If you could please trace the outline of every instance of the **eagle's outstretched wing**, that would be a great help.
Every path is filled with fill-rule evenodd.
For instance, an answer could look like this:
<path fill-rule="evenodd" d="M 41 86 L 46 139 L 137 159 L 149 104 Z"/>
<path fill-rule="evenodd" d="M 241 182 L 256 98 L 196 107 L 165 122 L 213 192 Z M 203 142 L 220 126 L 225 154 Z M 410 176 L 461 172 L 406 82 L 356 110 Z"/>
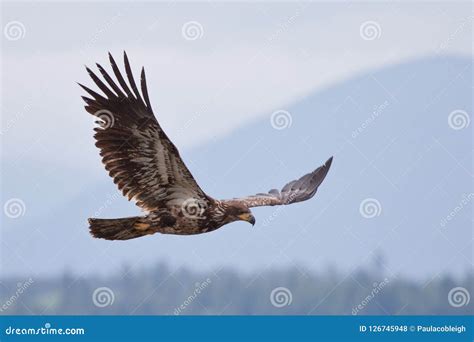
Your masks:
<path fill-rule="evenodd" d="M 326 162 L 326 163 L 310 173 L 305 175 L 299 179 L 291 181 L 283 187 L 281 191 L 274 189 L 269 191 L 269 193 L 262 193 L 242 198 L 231 200 L 243 203 L 248 207 L 266 206 L 285 205 L 299 202 L 307 200 L 313 197 L 317 191 L 318 188 L 328 173 L 333 158 L 331 157 Z"/>
<path fill-rule="evenodd" d="M 182 160 L 177 149 L 161 128 L 154 116 L 148 95 L 144 69 L 142 68 L 140 81 L 143 99 L 134 80 L 127 56 L 124 52 L 124 59 L 126 74 L 131 90 L 128 86 L 111 54 L 109 53 L 110 62 L 118 84 L 109 75 L 98 63 L 97 66 L 108 86 L 88 68 L 86 68 L 90 76 L 105 96 L 99 94 L 84 86 L 79 84 L 92 98 L 82 97 L 86 103 L 85 110 L 97 117 L 100 127 L 95 128 L 96 145 L 100 150 L 100 155 L 107 171 L 119 188 L 128 199 L 135 199 L 139 207 L 149 211 L 178 205 L 190 198 L 207 202 L 212 199 L 203 192 Z"/>

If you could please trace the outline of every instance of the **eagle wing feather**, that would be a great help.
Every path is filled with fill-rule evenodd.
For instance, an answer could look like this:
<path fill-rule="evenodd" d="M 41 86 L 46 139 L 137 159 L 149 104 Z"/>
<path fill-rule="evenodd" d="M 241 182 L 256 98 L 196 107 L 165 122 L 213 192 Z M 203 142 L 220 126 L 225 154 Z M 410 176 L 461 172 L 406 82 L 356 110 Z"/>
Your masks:
<path fill-rule="evenodd" d="M 317 168 L 316 170 L 286 184 L 281 190 L 275 189 L 270 190 L 268 193 L 262 193 L 242 198 L 233 199 L 232 202 L 239 202 L 244 204 L 248 207 L 268 206 L 285 205 L 304 201 L 313 197 L 317 193 L 318 188 L 325 178 L 330 168 L 333 159 L 332 157 L 327 160 L 325 164 Z"/>
<path fill-rule="evenodd" d="M 100 127 L 95 128 L 96 145 L 100 150 L 101 157 L 107 171 L 124 195 L 129 199 L 135 199 L 138 206 L 148 211 L 179 205 L 190 198 L 208 203 L 212 199 L 203 192 L 182 160 L 178 150 L 170 140 L 157 122 L 152 110 L 147 90 L 145 72 L 142 67 L 140 81 L 141 95 L 135 82 L 126 53 L 124 53 L 124 61 L 126 74 L 130 88 L 127 84 L 110 52 L 109 59 L 118 85 L 101 65 L 97 66 L 107 85 L 87 67 L 86 69 L 92 79 L 105 96 L 99 94 L 83 85 L 79 84 L 91 97 L 82 97 L 86 103 L 85 110 L 99 119 Z"/>

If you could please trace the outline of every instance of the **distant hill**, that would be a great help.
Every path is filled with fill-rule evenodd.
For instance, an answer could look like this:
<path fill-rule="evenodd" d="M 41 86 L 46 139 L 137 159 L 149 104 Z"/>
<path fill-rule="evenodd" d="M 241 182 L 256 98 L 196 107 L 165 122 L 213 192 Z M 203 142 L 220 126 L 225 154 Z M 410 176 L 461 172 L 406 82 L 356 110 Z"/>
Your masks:
<path fill-rule="evenodd" d="M 328 177 L 313 200 L 284 208 L 258 208 L 254 210 L 258 222 L 254 228 L 244 223 L 235 223 L 213 233 L 188 237 L 156 235 L 127 242 L 111 242 L 91 239 L 85 221 L 89 216 L 118 217 L 136 214 L 139 210 L 123 199 L 104 171 L 100 183 L 92 184 L 81 193 L 70 193 L 67 185 L 82 174 L 65 166 L 62 172 L 48 173 L 50 165 L 28 162 L 3 170 L 4 174 L 20 175 L 13 184 L 3 184 L 2 196 L 4 200 L 21 193 L 29 211 L 21 220 L 3 219 L 2 238 L 2 274 L 53 274 L 68 269 L 75 273 L 96 274 L 110 273 L 126 263 L 133 269 L 165 260 L 175 267 L 182 265 L 202 271 L 227 267 L 248 271 L 284 266 L 313 271 L 331 264 L 342 270 L 354 269 L 381 254 L 381 265 L 387 273 L 415 277 L 424 277 L 441 273 L 460 273 L 472 266 L 472 201 L 445 225 L 440 224 L 472 190 L 472 162 L 471 127 L 457 131 L 448 126 L 448 115 L 455 110 L 463 110 L 472 115 L 472 81 L 464 75 L 472 75 L 472 60 L 468 58 L 442 57 L 418 60 L 365 74 L 310 95 L 283 108 L 274 108 L 291 114 L 291 126 L 280 130 L 271 126 L 272 112 L 226 137 L 183 152 L 182 156 L 205 191 L 215 198 L 237 197 L 269 190 L 316 168 L 334 154 L 334 162 Z M 35 167 L 39 177 L 45 177 L 52 187 L 27 192 L 21 170 Z M 360 214 L 360 205 L 366 198 L 375 198 L 380 204 L 379 216 L 367 219 Z"/>

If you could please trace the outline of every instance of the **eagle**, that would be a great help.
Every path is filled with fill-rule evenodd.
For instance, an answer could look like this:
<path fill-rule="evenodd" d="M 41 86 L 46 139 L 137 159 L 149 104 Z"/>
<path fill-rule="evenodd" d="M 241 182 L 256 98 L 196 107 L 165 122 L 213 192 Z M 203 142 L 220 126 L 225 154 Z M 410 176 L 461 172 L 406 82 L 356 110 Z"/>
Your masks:
<path fill-rule="evenodd" d="M 97 67 L 103 79 L 99 78 L 87 65 L 86 70 L 102 94 L 78 83 L 90 97 L 83 96 L 86 111 L 97 118 L 94 137 L 106 170 L 125 197 L 134 201 L 145 213 L 141 216 L 108 219 L 88 218 L 90 232 L 94 237 L 110 240 L 127 240 L 157 233 L 167 234 L 190 235 L 211 232 L 227 224 L 241 220 L 254 225 L 256 221 L 250 207 L 286 205 L 307 200 L 313 197 L 329 171 L 332 161 L 332 157 L 314 171 L 288 183 L 281 190 L 273 189 L 266 193 L 260 193 L 246 197 L 223 200 L 214 199 L 205 193 L 198 184 L 180 156 L 178 149 L 168 137 L 158 122 L 153 112 L 148 93 L 144 68 L 141 69 L 140 83 L 141 93 L 134 79 L 127 55 L 124 51 L 124 62 L 126 81 L 110 52 L 109 59 L 116 81 L 109 74 L 99 63 Z"/>

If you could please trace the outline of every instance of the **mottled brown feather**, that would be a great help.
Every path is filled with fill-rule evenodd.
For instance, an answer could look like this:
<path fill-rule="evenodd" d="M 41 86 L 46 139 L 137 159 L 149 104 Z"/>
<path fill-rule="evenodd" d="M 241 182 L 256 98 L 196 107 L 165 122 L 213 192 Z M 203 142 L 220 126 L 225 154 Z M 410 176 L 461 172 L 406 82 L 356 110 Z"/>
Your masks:
<path fill-rule="evenodd" d="M 114 74 L 118 81 L 118 85 L 101 65 L 96 65 L 108 86 L 101 80 L 90 69 L 86 68 L 91 78 L 106 97 L 99 94 L 85 86 L 79 85 L 93 98 L 83 97 L 87 105 L 85 110 L 101 119 L 102 127 L 95 128 L 96 145 L 100 150 L 100 155 L 107 171 L 124 195 L 129 199 L 135 199 L 138 206 L 146 210 L 151 211 L 172 206 L 191 197 L 206 201 L 212 200 L 201 189 L 182 160 L 177 149 L 169 139 L 159 125 L 152 111 L 148 95 L 144 71 L 141 74 L 141 87 L 143 94 L 143 99 L 135 83 L 127 55 L 124 52 L 124 61 L 127 78 L 130 84 L 131 90 L 126 83 L 112 56 L 109 56 Z"/>

